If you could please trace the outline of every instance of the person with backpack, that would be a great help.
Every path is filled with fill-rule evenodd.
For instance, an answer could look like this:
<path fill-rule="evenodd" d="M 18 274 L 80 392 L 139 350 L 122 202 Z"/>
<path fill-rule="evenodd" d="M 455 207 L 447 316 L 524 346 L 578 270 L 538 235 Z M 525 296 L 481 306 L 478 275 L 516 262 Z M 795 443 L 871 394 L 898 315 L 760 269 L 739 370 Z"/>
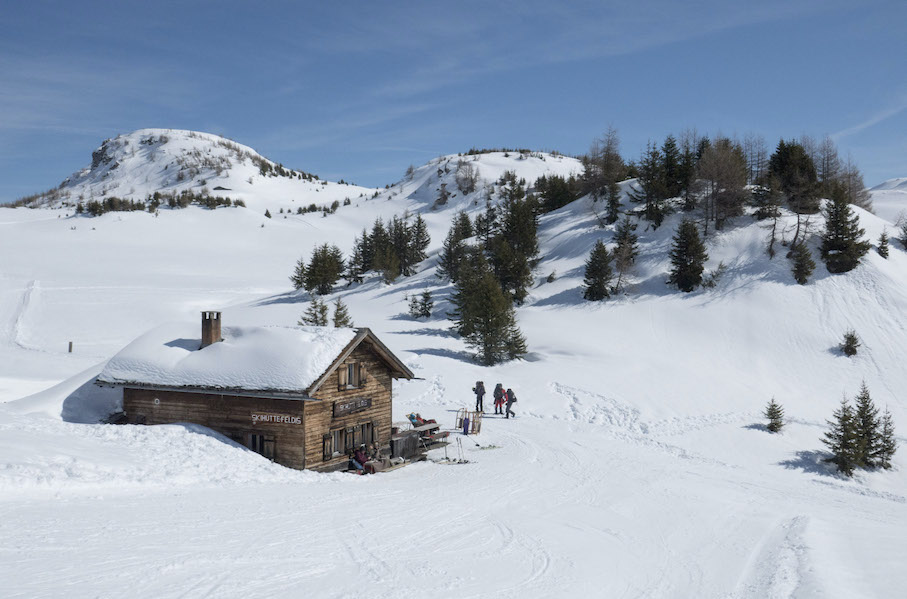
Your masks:
<path fill-rule="evenodd" d="M 516 395 L 509 387 L 506 391 L 506 407 L 505 418 L 509 419 L 511 415 L 515 417 L 516 415 L 511 409 L 511 405 L 517 401 Z"/>
<path fill-rule="evenodd" d="M 483 399 L 486 392 L 484 386 L 484 381 L 478 381 L 475 386 L 472 390 L 476 397 L 476 412 L 480 412 L 484 413 L 484 408 Z"/>
<path fill-rule="evenodd" d="M 498 382 L 493 392 L 494 403 L 495 409 L 495 414 L 503 414 L 504 395 L 505 395 L 502 384 Z"/>

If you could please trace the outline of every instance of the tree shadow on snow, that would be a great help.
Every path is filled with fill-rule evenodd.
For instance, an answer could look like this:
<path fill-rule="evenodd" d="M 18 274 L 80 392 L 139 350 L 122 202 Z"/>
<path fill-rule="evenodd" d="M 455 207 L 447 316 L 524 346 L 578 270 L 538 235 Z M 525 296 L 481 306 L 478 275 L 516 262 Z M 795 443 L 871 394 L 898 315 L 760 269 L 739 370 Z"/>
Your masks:
<path fill-rule="evenodd" d="M 439 348 L 424 348 L 420 349 L 411 349 L 406 351 L 421 355 L 431 355 L 448 358 L 467 363 L 472 364 L 476 363 L 472 354 L 465 351 L 458 351 Z"/>
<path fill-rule="evenodd" d="M 836 467 L 832 464 L 824 460 L 830 455 L 826 452 L 814 450 L 810 451 L 804 450 L 796 452 L 795 457 L 778 463 L 788 469 L 795 470 L 801 470 L 806 473 L 815 474 L 832 477 L 836 477 Z"/>
<path fill-rule="evenodd" d="M 763 424 L 759 423 L 754 423 L 745 425 L 741 428 L 752 430 L 756 430 L 765 432 L 769 432 L 767 426 Z"/>
<path fill-rule="evenodd" d="M 424 328 L 416 329 L 408 331 L 392 331 L 388 334 L 410 335 L 432 336 L 452 338 L 457 336 L 456 333 L 448 329 L 439 329 L 426 327 Z"/>
<path fill-rule="evenodd" d="M 295 304 L 304 302 L 309 300 L 310 296 L 306 293 L 298 291 L 293 291 L 264 298 L 250 304 L 252 307 L 256 307 L 279 304 Z"/>

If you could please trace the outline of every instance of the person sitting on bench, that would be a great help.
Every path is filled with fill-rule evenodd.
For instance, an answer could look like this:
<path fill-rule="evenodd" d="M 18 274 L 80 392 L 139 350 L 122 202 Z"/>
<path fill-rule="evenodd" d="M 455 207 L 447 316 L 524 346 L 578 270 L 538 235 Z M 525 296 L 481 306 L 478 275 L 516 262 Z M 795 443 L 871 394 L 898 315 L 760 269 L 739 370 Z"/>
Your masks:
<path fill-rule="evenodd" d="M 366 451 L 366 447 L 363 443 L 358 449 L 354 451 L 353 455 L 350 460 L 350 466 L 362 472 L 364 465 L 368 460 L 368 455 Z"/>

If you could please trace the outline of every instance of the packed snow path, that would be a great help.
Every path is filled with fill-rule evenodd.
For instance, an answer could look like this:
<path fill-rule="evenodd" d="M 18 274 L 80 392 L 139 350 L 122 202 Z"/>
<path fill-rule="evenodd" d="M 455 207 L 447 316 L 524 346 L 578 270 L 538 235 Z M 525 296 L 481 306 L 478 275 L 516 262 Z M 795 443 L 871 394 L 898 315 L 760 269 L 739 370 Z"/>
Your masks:
<path fill-rule="evenodd" d="M 116 596 L 127 580 L 135 597 L 237 597 L 252 594 L 293 597 L 301 593 L 327 597 L 356 596 L 367 584 L 369 597 L 393 597 L 413 585 L 429 585 L 438 594 L 457 597 L 648 596 L 773 597 L 820 596 L 884 596 L 907 583 L 907 574 L 897 567 L 898 554 L 883 549 L 901 546 L 906 498 L 890 493 L 869 492 L 857 483 L 840 480 L 817 465 L 762 462 L 765 448 L 780 458 L 814 427 L 795 423 L 782 439 L 750 427 L 748 416 L 715 415 L 684 423 L 643 423 L 617 402 L 554 382 L 539 404 L 582 401 L 592 418 L 553 419 L 528 411 L 513 420 L 487 418 L 481 436 L 462 439 L 470 464 L 452 466 L 424 463 L 379 476 L 324 475 L 286 470 L 197 427 L 146 427 L 67 424 L 48 418 L 1 412 L 3 443 L 20 447 L 25 438 L 41 442 L 38 449 L 0 472 L 1 577 L 8 597 L 52 597 L 65 587 L 88 596 Z M 721 461 L 701 458 L 693 448 L 707 437 L 714 446 L 738 446 Z M 455 414 L 445 411 L 434 414 L 451 423 Z M 479 450 L 474 441 L 500 448 Z"/>

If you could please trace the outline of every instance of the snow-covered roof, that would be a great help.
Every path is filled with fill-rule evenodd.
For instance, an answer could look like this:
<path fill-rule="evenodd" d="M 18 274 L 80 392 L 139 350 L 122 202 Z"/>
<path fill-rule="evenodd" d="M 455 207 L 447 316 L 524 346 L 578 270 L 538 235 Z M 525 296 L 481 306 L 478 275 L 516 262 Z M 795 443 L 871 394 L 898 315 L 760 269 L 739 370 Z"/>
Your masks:
<path fill-rule="evenodd" d="M 350 328 L 262 326 L 250 327 L 223 327 L 222 341 L 200 349 L 199 325 L 195 323 L 170 323 L 151 330 L 128 345 L 111 359 L 98 377 L 101 383 L 231 390 L 264 391 L 303 394 L 317 381 L 357 336 L 357 331 Z"/>

